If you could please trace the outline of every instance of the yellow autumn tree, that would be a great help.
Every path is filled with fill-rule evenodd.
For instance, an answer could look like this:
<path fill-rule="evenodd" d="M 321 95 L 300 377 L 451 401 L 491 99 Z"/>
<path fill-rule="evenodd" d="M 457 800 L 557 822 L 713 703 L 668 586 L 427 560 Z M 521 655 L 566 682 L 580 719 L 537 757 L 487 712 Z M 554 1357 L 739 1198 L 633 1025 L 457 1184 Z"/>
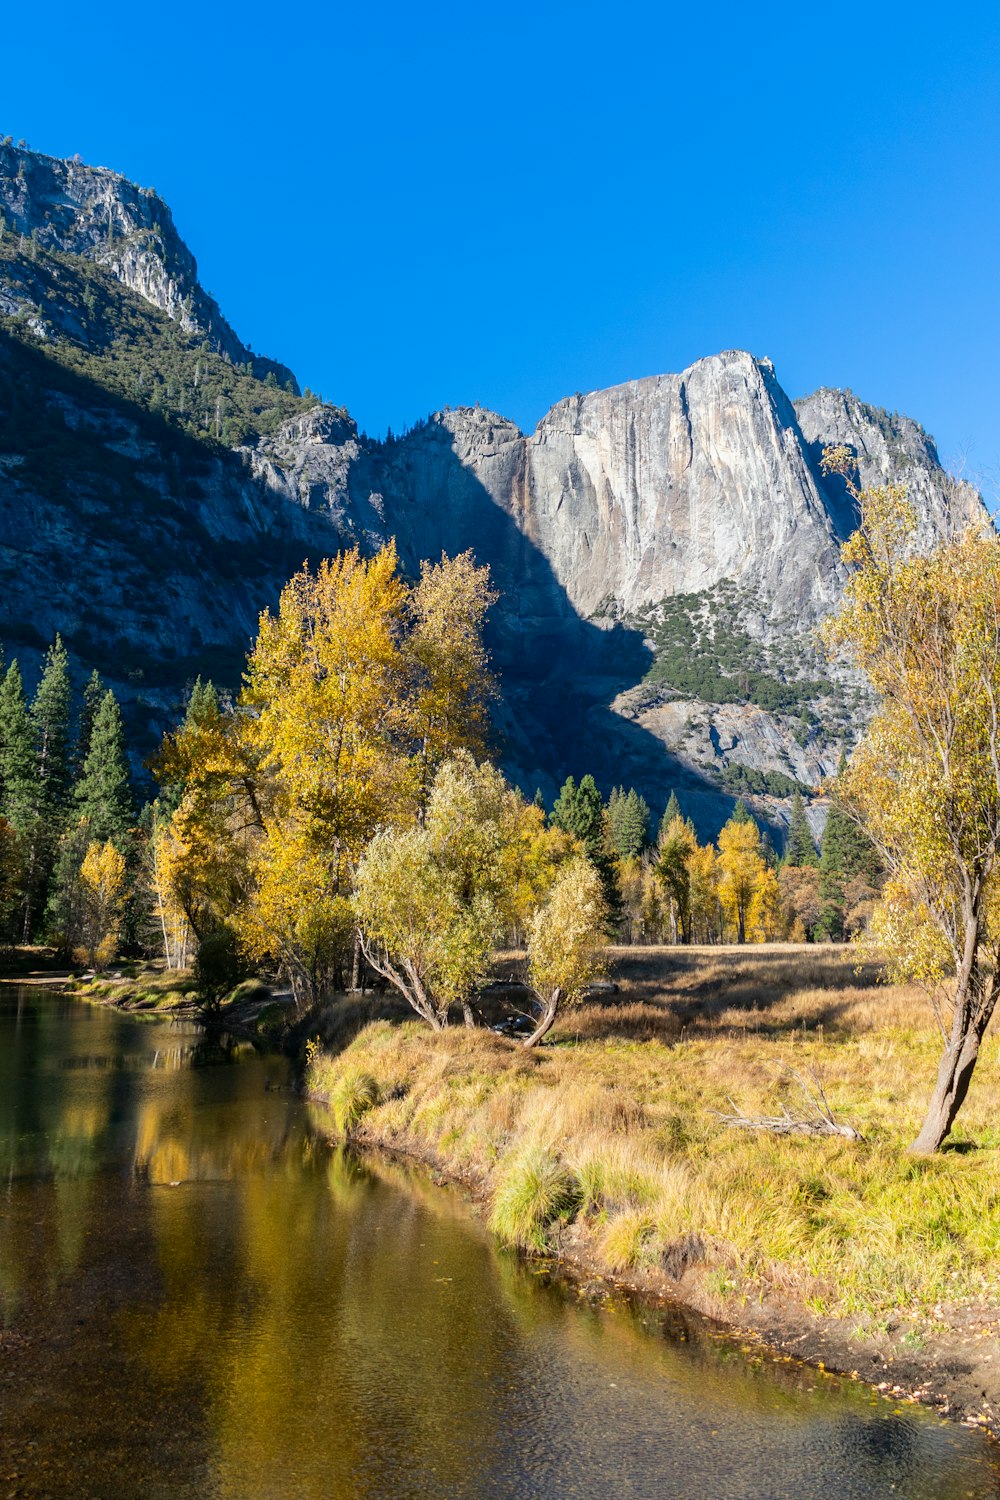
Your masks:
<path fill-rule="evenodd" d="M 691 940 L 692 924 L 691 880 L 691 860 L 698 848 L 693 824 L 679 814 L 672 818 L 660 835 L 657 848 L 656 869 L 666 898 L 668 902 L 673 940 L 688 944 Z"/>
<path fill-rule="evenodd" d="M 354 867 L 376 827 L 404 820 L 415 799 L 410 759 L 406 752 L 407 670 L 402 643 L 407 592 L 398 574 L 394 544 L 367 559 L 355 549 L 296 574 L 283 591 L 277 615 L 262 614 L 258 638 L 250 655 L 241 703 L 248 738 L 269 793 L 260 804 L 261 826 L 249 859 L 248 896 L 234 917 L 241 940 L 252 959 L 272 958 L 288 974 L 298 1003 L 307 1004 L 342 974 L 352 923 L 350 901 Z"/>
<path fill-rule="evenodd" d="M 178 852 L 176 834 L 168 822 L 161 820 L 155 824 L 148 847 L 149 882 L 154 914 L 159 924 L 163 942 L 165 962 L 169 971 L 187 968 L 192 932 L 191 923 L 178 894 L 179 872 L 177 866 Z"/>
<path fill-rule="evenodd" d="M 783 908 L 781 889 L 776 872 L 765 864 L 758 874 L 751 898 L 748 911 L 748 934 L 751 941 L 757 943 L 772 942 L 781 937 L 785 924 L 785 916 Z"/>
<path fill-rule="evenodd" d="M 728 925 L 735 932 L 737 943 L 746 943 L 753 899 L 766 868 L 762 852 L 760 830 L 751 816 L 733 815 L 720 832 L 718 840 L 719 897 Z"/>
<path fill-rule="evenodd" d="M 692 940 L 704 943 L 711 943 L 719 940 L 722 920 L 722 911 L 719 891 L 720 875 L 719 858 L 713 845 L 709 843 L 703 846 L 696 845 L 686 859 Z"/>
<path fill-rule="evenodd" d="M 80 881 L 82 904 L 82 937 L 88 961 L 93 968 L 102 969 L 112 962 L 117 952 L 121 920 L 126 896 L 126 869 L 124 857 L 110 841 L 103 844 L 94 841 L 89 844 L 81 866 Z"/>
<path fill-rule="evenodd" d="M 538 905 L 529 926 L 528 957 L 529 978 L 541 1011 L 534 1029 L 521 1044 L 526 1048 L 534 1047 L 550 1030 L 561 1007 L 579 1002 L 592 982 L 604 969 L 607 915 L 602 879 L 591 861 L 582 852 L 569 860 L 559 871 L 546 898 Z"/>
<path fill-rule="evenodd" d="M 486 614 L 498 596 L 489 586 L 489 569 L 476 566 L 471 550 L 451 559 L 443 554 L 438 563 L 422 562 L 420 578 L 409 599 L 410 624 L 405 647 L 410 673 L 410 714 L 418 761 L 418 793 L 422 806 L 438 765 L 462 747 L 480 758 L 485 751 L 489 701 L 496 695 L 483 637 Z"/>
<path fill-rule="evenodd" d="M 889 877 L 872 919 L 873 938 L 881 942 L 892 973 L 918 979 L 927 985 L 943 1044 L 937 1078 L 914 1151 L 936 1151 L 948 1135 L 969 1088 L 985 1032 L 1000 996 L 1000 751 L 1000 540 L 991 529 L 970 529 L 927 552 L 919 551 L 916 514 L 901 486 L 889 485 L 858 492 L 851 481 L 852 459 L 844 448 L 825 454 L 827 467 L 846 476 L 860 509 L 860 526 L 842 551 L 852 571 L 843 608 L 827 629 L 827 643 L 867 673 L 880 705 L 838 786 L 877 850 Z"/>
<path fill-rule="evenodd" d="M 473 1022 L 472 1000 L 476 989 L 485 979 L 493 950 L 502 933 L 524 917 L 525 906 L 553 881 L 539 845 L 537 814 L 490 764 L 478 765 L 467 751 L 441 765 L 432 785 L 423 826 L 381 830 L 372 840 L 358 865 L 354 901 L 368 963 L 401 993 L 414 1010 L 438 1030 L 447 1025 L 451 1006 L 461 1007 L 467 1025 Z M 562 838 L 547 842 L 554 861 L 566 845 Z"/>

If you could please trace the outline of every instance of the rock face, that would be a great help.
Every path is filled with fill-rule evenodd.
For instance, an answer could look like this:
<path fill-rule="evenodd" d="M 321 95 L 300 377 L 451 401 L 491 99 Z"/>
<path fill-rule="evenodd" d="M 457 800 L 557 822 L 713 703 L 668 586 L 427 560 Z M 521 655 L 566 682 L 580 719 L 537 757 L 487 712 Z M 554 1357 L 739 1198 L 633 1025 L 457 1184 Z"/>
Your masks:
<path fill-rule="evenodd" d="M 422 559 L 473 549 L 502 593 L 489 635 L 504 694 L 497 715 L 505 764 L 527 790 L 552 794 L 565 774 L 592 771 L 605 786 L 634 783 L 658 809 L 674 788 L 704 834 L 716 832 L 738 794 L 756 795 L 759 811 L 780 826 L 793 786 L 816 787 L 862 724 L 867 704 L 858 684 L 818 656 L 811 631 L 839 599 L 846 578 L 838 550 L 857 520 L 846 487 L 820 470 L 822 446 L 845 442 L 857 452 L 862 483 L 906 480 L 928 542 L 969 521 L 990 524 L 978 493 L 943 472 L 933 442 L 917 424 L 865 405 L 849 392 L 823 390 L 792 405 L 768 361 L 734 350 L 700 360 L 688 369 L 557 402 L 529 436 L 503 417 L 479 407 L 440 411 L 399 439 L 369 442 L 341 409 L 290 402 L 296 414 L 279 427 L 280 411 L 226 448 L 221 395 L 208 428 L 176 430 L 191 396 L 177 367 L 143 411 L 102 371 L 126 338 L 141 339 L 148 358 L 174 359 L 176 338 L 158 312 L 132 316 L 139 297 L 239 366 L 252 358 L 198 282 L 195 263 L 160 198 L 112 173 L 0 145 L 0 205 L 6 232 L 0 261 L 0 631 L 8 654 L 36 653 L 58 628 L 85 669 L 95 665 L 117 686 L 152 739 L 197 671 L 234 686 L 258 616 L 301 562 L 355 543 L 368 550 L 395 536 L 405 568 L 415 574 Z M 128 289 L 98 304 L 116 326 L 96 331 L 81 288 L 97 265 Z M 253 359 L 253 375 L 286 381 L 287 370 Z"/>
<path fill-rule="evenodd" d="M 282 385 L 295 378 L 285 366 L 253 355 L 228 324 L 215 301 L 199 284 L 195 259 L 175 228 L 169 206 L 151 189 L 141 188 L 108 169 L 91 167 L 77 160 L 63 160 L 0 143 L 0 210 L 10 231 L 39 246 L 81 255 L 108 269 L 124 285 L 177 322 L 186 333 L 201 335 L 234 363 L 251 362 L 262 378 L 272 371 Z"/>
<path fill-rule="evenodd" d="M 904 484 L 919 516 L 921 541 L 926 545 L 970 524 L 990 524 L 980 493 L 972 485 L 947 474 L 942 468 L 934 440 L 912 419 L 865 404 L 850 392 L 824 388 L 794 404 L 801 431 L 815 461 L 825 446 L 844 444 L 856 454 L 861 488 L 894 482 Z M 825 482 L 832 506 L 843 505 L 853 522 L 853 511 L 842 483 L 833 478 Z"/>

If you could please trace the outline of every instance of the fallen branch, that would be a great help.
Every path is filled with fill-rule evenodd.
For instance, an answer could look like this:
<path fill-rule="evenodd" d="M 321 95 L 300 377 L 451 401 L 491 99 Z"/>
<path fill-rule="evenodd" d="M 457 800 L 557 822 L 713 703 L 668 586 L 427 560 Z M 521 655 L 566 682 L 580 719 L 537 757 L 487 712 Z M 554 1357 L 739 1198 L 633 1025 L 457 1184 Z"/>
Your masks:
<path fill-rule="evenodd" d="M 727 1096 L 734 1114 L 718 1114 L 723 1123 L 734 1128 L 755 1129 L 781 1134 L 832 1135 L 863 1142 L 863 1136 L 853 1126 L 837 1122 L 816 1074 L 811 1077 L 816 1091 L 812 1092 L 800 1073 L 793 1071 L 802 1093 L 814 1112 L 807 1116 L 793 1116 L 785 1104 L 781 1103 L 781 1115 L 774 1117 L 750 1117 L 740 1110 L 733 1099 Z"/>

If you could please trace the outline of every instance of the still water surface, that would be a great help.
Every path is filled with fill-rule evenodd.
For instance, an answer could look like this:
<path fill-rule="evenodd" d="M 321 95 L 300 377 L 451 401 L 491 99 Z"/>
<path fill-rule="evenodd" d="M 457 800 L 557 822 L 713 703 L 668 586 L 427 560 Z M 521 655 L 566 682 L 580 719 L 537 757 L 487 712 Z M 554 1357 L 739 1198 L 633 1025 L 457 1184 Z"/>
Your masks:
<path fill-rule="evenodd" d="M 379 1163 L 359 1163 L 324 1145 L 322 1119 L 291 1093 L 281 1061 L 206 1054 L 193 1027 L 123 1016 L 41 991 L 0 988 L 0 1495 L 68 1497 L 221 1497 L 251 1500 L 501 1497 L 661 1497 L 665 1500 L 883 1500 L 973 1500 L 1000 1495 L 1000 1464 L 977 1436 L 813 1371 L 758 1363 L 683 1315 L 591 1306 L 495 1248 L 457 1195 Z"/>

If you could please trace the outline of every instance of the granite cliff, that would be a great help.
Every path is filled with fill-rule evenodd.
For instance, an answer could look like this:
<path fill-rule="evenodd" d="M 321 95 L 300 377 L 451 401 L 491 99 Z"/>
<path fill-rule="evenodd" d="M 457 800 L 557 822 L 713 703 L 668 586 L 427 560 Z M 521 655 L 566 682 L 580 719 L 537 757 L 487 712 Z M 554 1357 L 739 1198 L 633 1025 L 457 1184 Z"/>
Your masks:
<path fill-rule="evenodd" d="M 606 785 L 634 782 L 656 806 L 673 786 L 705 832 L 715 831 L 736 795 L 749 795 L 778 826 L 795 785 L 814 789 L 858 730 L 867 708 L 863 685 L 816 652 L 814 626 L 836 603 L 846 578 L 838 551 L 855 520 L 843 483 L 823 477 L 818 459 L 826 442 L 852 445 L 865 483 L 897 476 L 908 481 L 928 540 L 986 514 L 976 491 L 943 472 L 932 441 L 917 424 L 863 404 L 849 392 L 823 390 L 793 405 L 768 361 L 737 350 L 702 359 L 688 369 L 558 401 L 530 434 L 481 407 L 441 411 L 388 443 L 363 439 L 346 411 L 301 399 L 286 370 L 250 354 L 198 283 L 195 264 L 161 199 L 112 173 L 0 145 L 0 639 L 29 662 L 58 628 L 85 669 L 95 664 L 126 695 L 137 728 L 151 740 L 175 710 L 187 680 L 206 670 L 234 686 L 259 610 L 274 603 L 283 581 L 301 562 L 355 542 L 367 549 L 395 535 L 405 565 L 472 547 L 503 592 L 490 631 L 503 691 L 497 725 L 505 762 L 526 788 L 552 793 L 565 772 L 593 770 Z"/>

